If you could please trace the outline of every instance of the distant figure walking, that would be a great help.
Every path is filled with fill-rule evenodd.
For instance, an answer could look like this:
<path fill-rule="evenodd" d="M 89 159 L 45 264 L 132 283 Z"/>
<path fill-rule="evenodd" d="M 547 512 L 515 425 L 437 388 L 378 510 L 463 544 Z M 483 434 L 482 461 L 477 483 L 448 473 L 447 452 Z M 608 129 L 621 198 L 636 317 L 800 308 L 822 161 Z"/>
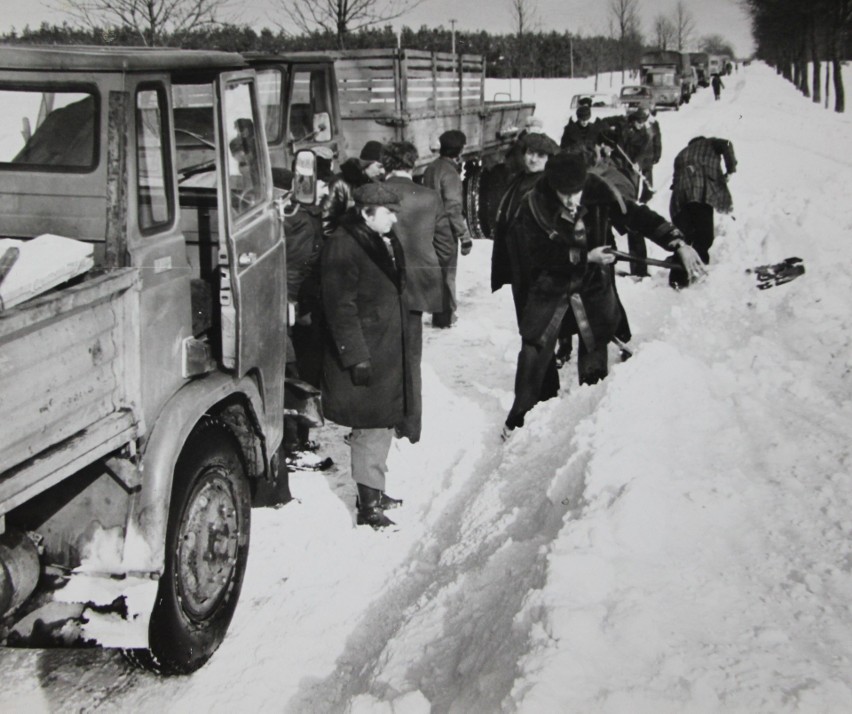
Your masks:
<path fill-rule="evenodd" d="M 724 88 L 724 85 L 719 74 L 717 73 L 712 76 L 711 84 L 713 89 L 715 100 L 720 100 L 721 89 Z"/>

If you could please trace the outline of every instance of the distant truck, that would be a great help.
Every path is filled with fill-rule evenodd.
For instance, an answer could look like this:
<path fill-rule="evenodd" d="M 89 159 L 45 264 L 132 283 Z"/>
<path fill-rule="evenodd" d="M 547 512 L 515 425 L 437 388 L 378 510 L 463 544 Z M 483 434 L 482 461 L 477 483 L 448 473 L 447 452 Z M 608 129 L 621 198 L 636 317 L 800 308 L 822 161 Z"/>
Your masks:
<path fill-rule="evenodd" d="M 659 50 L 644 53 L 641 58 L 640 65 L 640 83 L 650 87 L 654 93 L 657 106 L 669 106 L 679 109 L 682 103 L 688 102 L 694 90 L 689 53 L 665 50 Z"/>
<path fill-rule="evenodd" d="M 696 70 L 698 85 L 702 87 L 708 87 L 710 82 L 709 59 L 708 53 L 704 52 L 693 52 L 689 54 L 691 66 Z"/>
<path fill-rule="evenodd" d="M 217 52 L 129 48 L 33 48 L 0 46 L 0 236 L 27 242 L 47 232 L 90 245 L 95 268 L 69 284 L 0 312 L 0 632 L 6 644 L 95 644 L 123 648 L 134 663 L 161 673 L 189 673 L 205 663 L 223 640 L 239 596 L 249 548 L 251 504 L 287 498 L 286 471 L 277 454 L 283 436 L 286 290 L 285 243 L 273 190 L 257 77 L 240 54 Z"/>
<path fill-rule="evenodd" d="M 722 75 L 725 71 L 724 59 L 721 55 L 709 54 L 708 59 L 709 76 L 711 77 L 715 74 Z"/>
<path fill-rule="evenodd" d="M 534 114 L 534 103 L 485 100 L 485 61 L 481 56 L 397 49 L 271 54 L 246 53 L 246 57 L 258 73 L 272 165 L 290 168 L 296 150 L 326 145 L 339 162 L 358 153 L 368 140 L 413 142 L 420 158 L 415 173 L 419 175 L 436 156 L 438 136 L 448 129 L 460 129 L 468 136 L 463 155 L 466 218 L 473 236 L 489 237 L 493 229 L 497 207 L 508 178 L 503 160 L 526 119 Z"/>

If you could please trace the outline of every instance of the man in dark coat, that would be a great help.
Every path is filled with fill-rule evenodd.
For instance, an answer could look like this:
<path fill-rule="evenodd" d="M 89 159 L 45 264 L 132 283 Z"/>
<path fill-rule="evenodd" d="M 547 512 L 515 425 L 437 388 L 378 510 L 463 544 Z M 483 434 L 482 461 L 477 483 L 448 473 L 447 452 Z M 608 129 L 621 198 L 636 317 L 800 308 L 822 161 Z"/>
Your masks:
<path fill-rule="evenodd" d="M 724 85 L 719 74 L 718 73 L 714 73 L 711 80 L 711 83 L 714 94 L 714 98 L 718 101 L 720 99 L 721 89 L 724 88 Z"/>
<path fill-rule="evenodd" d="M 494 292 L 507 283 L 511 285 L 517 320 L 519 325 L 530 286 L 531 272 L 526 236 L 514 220 L 525 196 L 542 175 L 549 156 L 558 153 L 558 146 L 551 138 L 543 134 L 527 134 L 520 142 L 521 154 L 524 171 L 511 180 L 498 206 L 495 224 L 491 271 L 491 287 Z"/>
<path fill-rule="evenodd" d="M 328 332 L 327 347 L 323 357 L 322 396 L 325 416 L 339 424 L 352 427 L 350 442 L 353 479 L 357 486 L 357 524 L 381 528 L 394 524 L 384 514 L 386 461 L 395 428 L 403 425 L 410 414 L 411 398 L 410 358 L 407 353 L 405 327 L 408 320 L 408 309 L 404 297 L 405 267 L 403 249 L 391 230 L 397 219 L 394 211 L 399 205 L 399 197 L 381 184 L 369 183 L 353 191 L 354 207 L 341 219 L 339 227 L 327 237 L 322 253 L 321 278 L 323 305 Z"/>
<path fill-rule="evenodd" d="M 733 208 L 732 198 L 727 185 L 727 176 L 736 171 L 737 163 L 732 143 L 728 140 L 719 138 L 708 138 L 699 136 L 692 139 L 689 144 L 675 157 L 670 212 L 673 223 L 678 226 L 696 250 L 705 264 L 710 262 L 709 250 L 714 241 L 714 210 L 729 214 Z M 677 275 L 673 270 L 672 277 L 674 285 L 678 285 Z M 725 165 L 725 172 L 722 168 L 723 160 Z"/>
<path fill-rule="evenodd" d="M 569 121 L 564 128 L 560 143 L 561 149 L 574 151 L 584 149 L 593 150 L 597 131 L 597 122 L 591 122 L 591 107 L 586 103 L 579 105 L 576 111 L 576 121 Z"/>
<path fill-rule="evenodd" d="M 622 136 L 622 143 L 625 154 L 636 166 L 644 179 L 639 200 L 645 204 L 653 196 L 653 168 L 660 160 L 662 151 L 659 124 L 652 119 L 647 109 L 640 107 L 631 114 Z M 631 255 L 643 259 L 648 256 L 644 237 L 628 229 L 628 249 Z M 646 277 L 648 273 L 647 265 L 637 261 L 630 263 L 630 274 L 640 277 Z"/>
<path fill-rule="evenodd" d="M 416 147 L 409 142 L 396 142 L 384 145 L 381 158 L 386 174 L 384 185 L 401 198 L 394 233 L 401 243 L 405 255 L 406 267 L 405 296 L 409 312 L 407 329 L 410 349 L 410 366 L 412 374 L 412 397 L 411 414 L 400 433 L 416 444 L 420 437 L 422 404 L 421 400 L 422 382 L 421 374 L 423 313 L 440 313 L 443 308 L 443 276 L 441 266 L 448 264 L 457 249 L 440 195 L 434 190 L 413 182 L 413 172 L 418 156 Z"/>
<path fill-rule="evenodd" d="M 472 250 L 472 242 L 463 213 L 463 185 L 460 174 L 461 170 L 461 155 L 466 142 L 466 135 L 458 130 L 448 130 L 439 137 L 440 146 L 439 157 L 426 168 L 423 178 L 423 184 L 439 193 L 445 207 L 454 239 L 460 247 L 462 255 L 466 255 Z M 444 301 L 443 310 L 433 314 L 432 325 L 435 327 L 448 328 L 455 322 L 456 302 L 456 276 L 459 248 L 455 248 L 449 261 L 442 264 L 444 280 Z"/>
<path fill-rule="evenodd" d="M 593 384 L 608 374 L 607 345 L 620 331 L 625 315 L 615 289 L 613 263 L 616 257 L 611 254 L 611 226 L 615 225 L 621 233 L 631 227 L 663 247 L 677 252 L 690 270 L 697 270 L 701 262 L 674 226 L 642 204 L 624 198 L 616 187 L 602 174 L 587 171 L 584 156 L 579 153 L 563 153 L 550 158 L 542 178 L 528 195 L 518 217 L 527 232 L 533 271 L 533 282 L 521 323 L 522 344 L 515 380 L 515 398 L 503 431 L 504 440 L 511 435 L 512 430 L 524 424 L 525 414 L 537 403 L 563 318 L 568 318 L 574 332 L 580 336 L 578 373 L 580 384 Z"/>
<path fill-rule="evenodd" d="M 322 202 L 323 222 L 324 233 L 330 233 L 336 226 L 338 221 L 353 204 L 352 193 L 354 189 L 371 181 L 380 181 L 384 174 L 384 170 L 381 161 L 381 154 L 382 144 L 374 139 L 365 143 L 358 157 L 351 157 L 341 164 L 339 173 L 332 178 L 328 187 L 328 193 Z"/>

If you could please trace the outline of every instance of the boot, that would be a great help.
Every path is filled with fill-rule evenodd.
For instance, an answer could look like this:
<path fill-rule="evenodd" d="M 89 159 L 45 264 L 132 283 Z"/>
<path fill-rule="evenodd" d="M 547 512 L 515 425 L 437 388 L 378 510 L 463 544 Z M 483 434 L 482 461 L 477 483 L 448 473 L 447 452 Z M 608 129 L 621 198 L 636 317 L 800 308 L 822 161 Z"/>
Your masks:
<path fill-rule="evenodd" d="M 379 490 L 359 483 L 357 485 L 358 495 L 356 499 L 357 516 L 356 521 L 357 525 L 368 525 L 377 530 L 390 526 L 395 525 L 395 523 L 385 516 L 381 503 L 383 493 Z"/>
<path fill-rule="evenodd" d="M 403 499 L 396 499 L 388 495 L 384 492 L 381 492 L 381 496 L 380 505 L 383 511 L 401 507 L 403 504 Z M 356 509 L 360 507 L 360 498 L 356 495 Z"/>

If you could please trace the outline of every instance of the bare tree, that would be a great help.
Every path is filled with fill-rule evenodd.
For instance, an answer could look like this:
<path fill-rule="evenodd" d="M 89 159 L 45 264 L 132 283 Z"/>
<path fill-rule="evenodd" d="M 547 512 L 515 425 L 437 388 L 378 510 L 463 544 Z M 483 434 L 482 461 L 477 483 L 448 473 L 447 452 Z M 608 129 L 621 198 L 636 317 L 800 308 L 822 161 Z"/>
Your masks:
<path fill-rule="evenodd" d="M 653 29 L 655 43 L 658 49 L 667 50 L 671 46 L 675 44 L 677 30 L 673 21 L 663 15 L 659 15 L 655 18 Z"/>
<path fill-rule="evenodd" d="M 684 51 L 687 46 L 690 42 L 695 29 L 695 22 L 692 14 L 686 6 L 684 0 L 678 0 L 675 7 L 674 18 L 674 24 L 676 32 L 676 41 L 678 51 Z"/>
<path fill-rule="evenodd" d="M 229 19 L 220 16 L 228 10 L 232 0 L 67 0 L 54 8 L 66 14 L 91 29 L 114 27 L 128 28 L 136 32 L 144 44 L 150 46 L 162 44 L 168 36 L 179 41 L 180 35 L 190 30 L 196 30 L 214 26 Z"/>
<path fill-rule="evenodd" d="M 627 44 L 639 36 L 639 0 L 609 0 L 608 9 L 609 10 L 611 34 L 619 43 L 619 57 L 623 83 L 624 77 Z"/>
<path fill-rule="evenodd" d="M 534 0 L 510 0 L 510 4 L 513 26 L 516 32 L 516 64 L 518 71 L 519 79 L 520 99 L 523 100 L 523 82 L 524 70 L 529 52 L 527 36 L 534 30 L 537 24 L 537 9 Z"/>
<path fill-rule="evenodd" d="M 398 18 L 425 0 L 279 0 L 279 6 L 302 33 L 310 33 L 318 30 L 336 35 L 339 48 L 344 49 L 347 34 Z"/>

